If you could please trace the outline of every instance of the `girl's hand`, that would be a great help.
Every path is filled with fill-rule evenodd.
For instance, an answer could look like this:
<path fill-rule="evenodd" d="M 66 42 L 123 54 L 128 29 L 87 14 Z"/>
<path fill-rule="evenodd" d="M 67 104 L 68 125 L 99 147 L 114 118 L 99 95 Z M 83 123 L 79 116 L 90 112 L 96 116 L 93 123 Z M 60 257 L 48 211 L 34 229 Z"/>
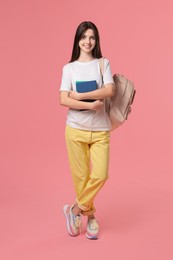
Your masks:
<path fill-rule="evenodd" d="M 80 93 L 79 93 L 75 91 L 70 91 L 69 93 L 69 97 L 76 100 L 80 101 Z"/>
<path fill-rule="evenodd" d="M 100 111 L 103 109 L 104 105 L 104 104 L 103 100 L 97 100 L 91 103 L 91 110 Z"/>

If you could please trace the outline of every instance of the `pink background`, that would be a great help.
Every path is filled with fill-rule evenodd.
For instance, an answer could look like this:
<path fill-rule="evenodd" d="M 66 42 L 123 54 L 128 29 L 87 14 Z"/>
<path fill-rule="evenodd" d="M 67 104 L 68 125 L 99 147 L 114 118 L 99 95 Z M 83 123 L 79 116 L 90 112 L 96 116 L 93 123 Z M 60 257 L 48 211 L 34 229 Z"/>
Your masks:
<path fill-rule="evenodd" d="M 0 0 L 0 22 L 1 30 L 0 49 L 1 71 L 0 84 L 0 128 L 1 134 L 0 175 L 0 258 L 4 260 L 66 259 L 77 256 L 83 259 L 116 259 L 120 260 L 173 259 L 172 245 L 173 239 L 173 168 L 172 164 L 173 144 L 172 134 L 173 130 L 172 115 L 173 109 L 173 84 L 172 80 L 173 58 L 173 36 L 172 32 L 173 24 L 173 4 L 171 0 L 139 0 L 105 1 L 88 1 L 22 0 L 10 1 Z M 59 106 L 58 99 L 58 92 L 61 80 L 62 66 L 69 61 L 75 32 L 77 25 L 84 20 L 91 20 L 97 25 L 100 32 L 102 52 L 110 61 L 113 72 L 124 74 L 134 81 L 137 91 L 137 95 L 129 121 L 116 131 L 112 133 L 111 148 L 110 178 L 96 199 L 97 215 L 102 231 L 101 238 L 97 241 L 90 241 L 85 238 L 85 233 L 76 238 L 72 238 L 67 235 L 62 208 L 63 204 L 73 202 L 74 194 L 67 158 L 64 136 L 64 131 L 67 109 Z"/>

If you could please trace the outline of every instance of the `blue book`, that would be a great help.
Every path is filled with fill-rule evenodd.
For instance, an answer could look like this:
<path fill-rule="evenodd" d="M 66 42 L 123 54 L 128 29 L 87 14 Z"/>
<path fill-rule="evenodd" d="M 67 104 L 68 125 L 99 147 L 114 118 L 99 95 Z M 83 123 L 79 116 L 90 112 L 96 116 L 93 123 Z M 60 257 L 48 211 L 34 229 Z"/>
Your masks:
<path fill-rule="evenodd" d="M 93 81 L 76 81 L 76 88 L 77 92 L 82 93 L 93 91 L 97 89 L 97 84 L 96 80 L 91 80 Z"/>
<path fill-rule="evenodd" d="M 77 92 L 82 93 L 93 91 L 97 89 L 97 84 L 96 80 L 91 80 L 93 81 L 76 81 L 76 88 Z M 89 102 L 93 102 L 96 100 L 90 99 L 86 99 L 81 101 Z M 85 111 L 85 109 L 83 110 L 79 110 L 81 111 Z"/>
<path fill-rule="evenodd" d="M 93 81 L 76 81 L 76 88 L 77 92 L 82 93 L 93 91 L 97 89 L 97 84 L 96 80 L 91 80 Z M 85 100 L 82 101 L 92 102 L 96 100 L 94 100 L 89 99 Z"/>

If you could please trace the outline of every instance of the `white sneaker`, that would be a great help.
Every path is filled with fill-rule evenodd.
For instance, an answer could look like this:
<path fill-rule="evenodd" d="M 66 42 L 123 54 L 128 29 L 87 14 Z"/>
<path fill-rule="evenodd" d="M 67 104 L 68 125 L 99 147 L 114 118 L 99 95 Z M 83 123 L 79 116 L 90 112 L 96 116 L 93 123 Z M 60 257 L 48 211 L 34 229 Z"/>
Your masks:
<path fill-rule="evenodd" d="M 75 216 L 72 212 L 72 207 L 73 209 L 74 205 L 70 206 L 71 205 L 64 205 L 63 210 L 64 213 L 66 218 L 66 224 L 69 235 L 74 236 L 74 237 L 79 235 L 80 233 L 81 227 L 80 229 L 81 225 L 81 216 L 79 215 Z"/>
<path fill-rule="evenodd" d="M 99 238 L 99 226 L 97 221 L 95 218 L 93 219 L 88 220 L 87 227 L 86 237 L 89 239 L 91 239 L 95 240 Z"/>

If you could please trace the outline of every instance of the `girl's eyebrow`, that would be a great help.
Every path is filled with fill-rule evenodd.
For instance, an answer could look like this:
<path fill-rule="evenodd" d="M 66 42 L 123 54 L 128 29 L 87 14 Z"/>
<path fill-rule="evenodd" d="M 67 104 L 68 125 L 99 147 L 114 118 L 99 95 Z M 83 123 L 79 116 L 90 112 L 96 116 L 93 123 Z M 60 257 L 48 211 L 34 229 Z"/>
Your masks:
<path fill-rule="evenodd" d="M 90 37 L 95 37 L 95 35 L 90 35 Z M 83 34 L 82 36 L 87 36 L 87 34 Z"/>

